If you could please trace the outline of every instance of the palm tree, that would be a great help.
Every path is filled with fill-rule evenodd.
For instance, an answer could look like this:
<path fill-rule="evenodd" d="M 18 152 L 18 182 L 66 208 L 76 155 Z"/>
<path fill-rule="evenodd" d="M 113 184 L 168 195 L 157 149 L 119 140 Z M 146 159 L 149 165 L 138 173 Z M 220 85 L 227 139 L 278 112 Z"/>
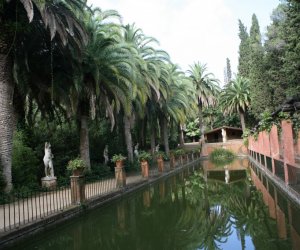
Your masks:
<path fill-rule="evenodd" d="M 31 24 L 31 29 L 36 28 L 40 31 L 41 22 L 44 24 L 44 29 L 50 31 L 49 39 L 53 40 L 57 32 L 61 42 L 65 45 L 69 40 L 74 44 L 80 45 L 87 42 L 87 36 L 76 14 L 82 13 L 85 9 L 85 0 L 73 0 L 65 1 L 61 0 L 53 1 L 23 0 L 12 0 L 10 1 L 3 1 L 0 6 L 0 18 L 1 22 L 0 29 L 0 114 L 0 163 L 3 169 L 3 173 L 6 184 L 5 192 L 12 190 L 11 164 L 12 142 L 14 124 L 13 109 L 13 100 L 14 84 L 12 75 L 13 69 L 13 56 L 12 50 L 17 49 L 15 43 L 16 37 L 19 33 L 18 23 L 26 23 L 25 14 L 26 12 L 28 20 Z"/>
<path fill-rule="evenodd" d="M 190 66 L 190 70 L 188 70 L 188 72 L 189 76 L 195 87 L 198 101 L 199 119 L 199 124 L 201 135 L 201 141 L 204 142 L 204 132 L 203 111 L 203 107 L 206 107 L 214 105 L 216 103 L 217 97 L 220 91 L 219 82 L 214 76 L 212 73 L 207 73 L 207 69 L 206 64 L 202 64 L 198 63 L 194 63 L 194 65 Z"/>
<path fill-rule="evenodd" d="M 154 38 L 145 36 L 140 29 L 136 28 L 134 24 L 124 26 L 124 38 L 125 42 L 132 46 L 132 52 L 134 56 L 136 71 L 137 73 L 135 79 L 132 79 L 132 92 L 131 90 L 132 109 L 128 112 L 124 112 L 124 131 L 129 161 L 133 161 L 132 137 L 131 130 L 133 126 L 133 122 L 137 117 L 143 119 L 144 119 L 147 112 L 145 107 L 149 98 L 160 99 L 159 83 L 160 67 L 160 62 L 164 60 L 168 60 L 168 55 L 163 51 L 156 50 L 150 45 L 157 42 Z"/>
<path fill-rule="evenodd" d="M 241 76 L 237 76 L 231 83 L 231 85 L 227 86 L 220 96 L 220 104 L 224 110 L 230 114 L 237 112 L 239 113 L 242 129 L 244 132 L 245 128 L 245 120 L 244 115 L 247 108 L 250 104 L 250 94 L 249 81 L 248 79 Z"/>

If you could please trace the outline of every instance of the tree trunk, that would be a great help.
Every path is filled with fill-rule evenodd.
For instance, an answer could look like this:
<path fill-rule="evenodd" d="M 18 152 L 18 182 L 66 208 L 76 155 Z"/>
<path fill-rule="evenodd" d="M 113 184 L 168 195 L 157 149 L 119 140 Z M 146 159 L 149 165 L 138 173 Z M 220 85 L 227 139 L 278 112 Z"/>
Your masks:
<path fill-rule="evenodd" d="M 184 138 L 183 127 L 180 123 L 179 127 L 180 133 L 179 140 L 180 138 L 180 145 L 183 146 L 184 146 Z"/>
<path fill-rule="evenodd" d="M 241 125 L 242 126 L 242 130 L 244 133 L 245 129 L 245 122 L 244 113 L 240 108 L 239 112 Z"/>
<path fill-rule="evenodd" d="M 91 168 L 90 158 L 89 143 L 89 134 L 88 121 L 88 117 L 84 115 L 81 115 L 80 118 L 80 155 L 81 157 L 84 161 L 86 165 L 88 170 L 92 169 Z"/>
<path fill-rule="evenodd" d="M 133 152 L 132 137 L 131 132 L 130 117 L 124 115 L 124 126 L 125 138 L 127 149 L 128 158 L 129 162 L 133 162 Z"/>
<path fill-rule="evenodd" d="M 155 139 L 156 135 L 154 127 L 151 127 L 150 130 L 150 135 L 151 151 L 152 155 L 154 155 L 155 151 L 156 144 L 155 143 Z"/>
<path fill-rule="evenodd" d="M 203 117 L 202 104 L 200 101 L 198 105 L 199 107 L 199 126 L 201 137 L 201 142 L 204 143 L 204 128 Z"/>
<path fill-rule="evenodd" d="M 4 41 L 0 38 L 0 164 L 3 171 L 3 176 L 6 184 L 5 188 L 5 192 L 8 192 L 12 190 L 12 174 L 11 170 L 12 164 L 12 149 L 13 133 L 14 123 L 13 106 L 13 102 L 14 84 L 12 78 L 12 61 L 10 57 L 6 55 L 5 50 L 6 52 Z"/>
<path fill-rule="evenodd" d="M 168 133 L 168 122 L 166 118 L 164 116 L 162 119 L 163 140 L 164 142 L 165 152 L 167 155 L 168 157 L 169 155 L 169 150 L 170 152 L 169 148 Z"/>
<path fill-rule="evenodd" d="M 140 133 L 139 137 L 140 135 L 139 141 L 142 148 L 145 148 L 146 144 L 146 133 L 145 133 L 147 129 L 147 123 L 146 116 L 145 118 L 141 120 L 140 125 L 141 126 L 140 129 Z"/>

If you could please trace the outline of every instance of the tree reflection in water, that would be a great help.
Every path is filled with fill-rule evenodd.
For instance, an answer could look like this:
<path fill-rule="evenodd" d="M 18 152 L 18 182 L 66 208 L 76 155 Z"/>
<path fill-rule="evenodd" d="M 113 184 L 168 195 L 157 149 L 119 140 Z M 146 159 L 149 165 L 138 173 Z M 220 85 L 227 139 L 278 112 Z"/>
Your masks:
<path fill-rule="evenodd" d="M 73 249 L 126 249 L 130 250 L 139 249 L 145 250 L 162 249 L 178 250 L 186 249 L 239 249 L 252 248 L 265 250 L 270 249 L 291 249 L 289 240 L 280 240 L 277 235 L 275 221 L 269 217 L 261 196 L 248 179 L 233 183 L 227 184 L 223 182 L 211 180 L 205 180 L 202 170 L 197 170 L 192 173 L 185 172 L 154 184 L 136 193 L 118 200 L 106 206 L 92 211 L 44 233 L 38 235 L 19 244 L 11 249 L 46 249 L 64 250 Z M 230 245 L 235 240 L 235 248 Z"/>

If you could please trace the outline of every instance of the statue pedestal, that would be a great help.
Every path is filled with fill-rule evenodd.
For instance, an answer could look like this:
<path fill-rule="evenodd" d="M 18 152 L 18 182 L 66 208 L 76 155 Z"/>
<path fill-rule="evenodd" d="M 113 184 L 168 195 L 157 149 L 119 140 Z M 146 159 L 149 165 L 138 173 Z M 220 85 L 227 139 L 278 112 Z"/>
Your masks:
<path fill-rule="evenodd" d="M 57 178 L 55 177 L 43 177 L 42 179 L 41 177 L 42 187 L 50 189 L 55 189 L 56 187 L 57 182 Z"/>

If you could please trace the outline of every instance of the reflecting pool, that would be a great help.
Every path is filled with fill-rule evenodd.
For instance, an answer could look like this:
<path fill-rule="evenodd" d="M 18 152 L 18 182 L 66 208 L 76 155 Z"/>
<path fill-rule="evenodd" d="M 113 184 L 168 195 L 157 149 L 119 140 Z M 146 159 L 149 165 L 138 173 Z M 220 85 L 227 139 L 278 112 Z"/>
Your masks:
<path fill-rule="evenodd" d="M 10 248 L 15 250 L 34 249 L 48 250 L 89 249 L 126 249 L 130 250 L 183 249 L 265 249 L 300 249 L 300 216 L 299 209 L 286 199 L 274 186 L 254 165 L 248 166 L 248 161 L 239 159 L 232 164 L 220 167 L 215 166 L 209 162 L 202 162 L 195 166 L 191 166 L 180 173 L 158 182 L 100 208 L 88 211 L 84 214 L 20 242 Z"/>

